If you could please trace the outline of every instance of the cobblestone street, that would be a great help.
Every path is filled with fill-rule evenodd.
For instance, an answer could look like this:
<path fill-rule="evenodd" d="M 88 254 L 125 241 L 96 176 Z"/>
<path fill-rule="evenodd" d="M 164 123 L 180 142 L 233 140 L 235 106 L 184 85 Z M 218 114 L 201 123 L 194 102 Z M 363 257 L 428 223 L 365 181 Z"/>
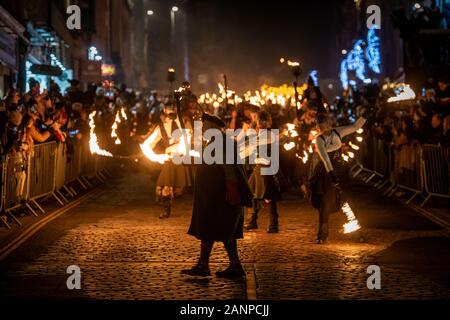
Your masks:
<path fill-rule="evenodd" d="M 186 195 L 175 201 L 172 218 L 165 220 L 158 219 L 160 208 L 154 203 L 151 179 L 147 174 L 130 173 L 109 181 L 104 192 L 84 202 L 61 217 L 51 222 L 0 263 L 0 296 L 9 298 L 92 299 L 349 299 L 413 299 L 450 298 L 450 240 L 448 231 L 421 217 L 392 200 L 383 197 L 368 187 L 356 184 L 352 188 L 352 206 L 363 227 L 357 234 L 345 235 L 338 232 L 345 220 L 343 213 L 333 215 L 330 222 L 332 228 L 329 243 L 325 245 L 314 244 L 317 221 L 317 215 L 307 201 L 288 194 L 280 205 L 280 234 L 269 234 L 265 232 L 268 222 L 268 208 L 262 212 L 259 230 L 245 233 L 245 238 L 239 242 L 239 250 L 247 275 L 245 280 L 224 280 L 212 276 L 204 279 L 187 277 L 180 274 L 181 269 L 192 266 L 198 258 L 199 241 L 186 234 L 190 220 L 192 196 Z M 68 290 L 66 286 L 66 268 L 71 265 L 80 266 L 82 274 L 82 290 Z M 367 267 L 374 264 L 381 266 L 381 290 L 367 290 Z M 222 244 L 216 243 L 211 258 L 212 273 L 227 266 L 228 260 Z M 383 202 L 383 211 L 377 208 Z"/>

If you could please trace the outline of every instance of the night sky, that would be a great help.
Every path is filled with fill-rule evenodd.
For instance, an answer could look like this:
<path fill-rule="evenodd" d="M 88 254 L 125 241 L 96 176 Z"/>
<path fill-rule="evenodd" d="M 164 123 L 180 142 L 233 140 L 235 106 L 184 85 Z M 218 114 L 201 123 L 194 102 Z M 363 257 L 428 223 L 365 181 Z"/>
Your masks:
<path fill-rule="evenodd" d="M 252 0 L 240 1 L 211 1 L 215 3 L 215 14 L 214 33 L 219 43 L 215 48 L 215 54 L 200 56 L 206 61 L 219 73 L 227 73 L 231 83 L 240 91 L 257 88 L 263 82 L 278 84 L 292 80 L 288 68 L 279 63 L 280 57 L 289 58 L 296 61 L 300 61 L 304 69 L 303 78 L 310 69 L 317 69 L 321 78 L 337 78 L 338 65 L 330 59 L 336 51 L 334 39 L 335 33 L 331 24 L 334 9 L 337 1 L 307 1 L 303 0 L 293 1 L 256 1 Z M 202 16 L 189 20 L 190 26 L 191 50 L 196 51 L 196 46 L 203 46 L 207 45 L 204 40 L 196 42 L 195 25 Z M 192 0 L 194 9 L 201 0 Z"/>

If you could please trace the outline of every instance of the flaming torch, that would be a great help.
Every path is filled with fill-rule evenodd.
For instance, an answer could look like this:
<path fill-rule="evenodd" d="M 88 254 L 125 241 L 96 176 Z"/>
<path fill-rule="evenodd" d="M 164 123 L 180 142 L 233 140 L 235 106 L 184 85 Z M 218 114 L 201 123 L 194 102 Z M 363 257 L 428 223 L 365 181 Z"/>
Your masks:
<path fill-rule="evenodd" d="M 121 141 L 117 134 L 116 130 L 118 129 L 118 124 L 121 122 L 119 114 L 119 111 L 117 111 L 116 115 L 115 120 L 111 128 L 112 128 L 111 134 L 111 138 L 116 138 L 115 143 L 116 145 L 120 145 L 121 143 Z"/>
<path fill-rule="evenodd" d="M 347 218 L 348 222 L 343 225 L 343 229 L 345 234 L 351 233 L 356 231 L 360 229 L 361 227 L 353 211 L 347 202 L 345 202 L 341 209 L 343 211 Z"/>
<path fill-rule="evenodd" d="M 146 158 L 147 158 L 151 161 L 163 164 L 170 159 L 168 154 L 157 154 L 153 151 L 151 146 L 153 142 L 154 142 L 158 135 L 158 131 L 156 129 L 140 146 L 141 149 Z"/>
<path fill-rule="evenodd" d="M 110 153 L 100 148 L 98 144 L 98 140 L 96 135 L 95 132 L 95 122 L 94 118 L 96 114 L 96 111 L 93 111 L 89 116 L 90 136 L 89 145 L 91 154 L 97 154 L 103 156 L 112 157 L 114 156 Z"/>

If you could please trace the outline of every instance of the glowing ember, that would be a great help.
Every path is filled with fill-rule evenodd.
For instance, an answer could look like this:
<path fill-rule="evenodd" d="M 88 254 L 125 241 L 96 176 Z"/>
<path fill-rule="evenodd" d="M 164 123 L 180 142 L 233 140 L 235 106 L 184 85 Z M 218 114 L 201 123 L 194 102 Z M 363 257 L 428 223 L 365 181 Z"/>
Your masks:
<path fill-rule="evenodd" d="M 343 225 L 345 235 L 346 234 L 351 233 L 360 229 L 361 227 L 353 211 L 347 202 L 345 202 L 341 209 L 343 209 L 342 210 L 346 216 L 348 221 L 347 223 Z"/>
<path fill-rule="evenodd" d="M 360 147 L 350 142 L 349 143 L 350 147 L 355 150 L 359 150 L 360 148 Z"/>
<path fill-rule="evenodd" d="M 90 136 L 89 145 L 91 154 L 97 154 L 103 156 L 111 157 L 114 156 L 110 153 L 100 148 L 98 144 L 98 140 L 96 135 L 95 132 L 95 122 L 94 118 L 96 114 L 96 111 L 93 111 L 89 116 Z"/>
<path fill-rule="evenodd" d="M 128 120 L 126 113 L 124 108 L 121 108 L 121 115 L 124 120 Z"/>
<path fill-rule="evenodd" d="M 302 157 L 297 154 L 296 153 L 297 158 L 301 159 L 304 164 L 306 164 L 309 158 L 309 156 L 307 152 L 306 151 L 302 151 L 304 152 L 304 156 Z"/>
<path fill-rule="evenodd" d="M 288 151 L 292 150 L 295 146 L 296 144 L 293 142 L 289 142 L 291 143 L 286 143 L 284 144 L 284 148 L 287 152 Z"/>
<path fill-rule="evenodd" d="M 112 129 L 111 136 L 112 138 L 116 138 L 115 143 L 116 145 L 120 145 L 121 143 L 121 141 L 117 134 L 116 130 L 118 129 L 118 124 L 121 122 L 119 114 L 119 110 L 116 114 L 116 116 L 114 124 L 112 125 Z"/>

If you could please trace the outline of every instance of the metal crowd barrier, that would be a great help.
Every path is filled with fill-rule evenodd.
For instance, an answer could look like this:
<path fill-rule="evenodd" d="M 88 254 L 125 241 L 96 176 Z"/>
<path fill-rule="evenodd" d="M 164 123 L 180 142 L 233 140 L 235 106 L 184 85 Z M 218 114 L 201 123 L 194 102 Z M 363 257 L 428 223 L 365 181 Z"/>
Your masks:
<path fill-rule="evenodd" d="M 425 200 L 421 204 L 422 208 L 432 196 L 450 198 L 450 149 L 436 145 L 426 145 L 412 144 L 404 145 L 397 149 L 392 146 L 387 145 L 383 140 L 368 137 L 365 142 L 356 158 L 356 163 L 351 170 L 354 179 L 362 173 L 366 173 L 366 177 L 362 180 L 368 184 L 378 177 L 378 181 L 373 186 L 379 189 L 387 187 L 384 194 L 391 196 L 398 191 L 404 190 L 412 193 L 406 203 L 410 203 L 417 195 L 422 195 Z"/>
<path fill-rule="evenodd" d="M 419 144 L 410 144 L 408 145 L 404 145 L 398 150 L 394 150 L 394 156 L 393 158 L 394 162 L 393 171 L 394 187 L 390 188 L 389 195 L 393 194 L 400 189 L 406 190 L 412 192 L 413 194 L 407 201 L 407 203 L 411 202 L 415 197 L 423 192 L 422 165 L 422 161 L 421 148 Z"/>
<path fill-rule="evenodd" d="M 366 173 L 367 176 L 364 180 L 367 184 L 375 179 L 379 180 L 373 185 L 379 189 L 380 189 L 390 183 L 392 188 L 394 184 L 391 177 L 392 167 L 392 149 L 382 140 L 366 136 L 364 145 L 361 146 L 357 153 L 355 165 L 351 169 L 352 176 L 355 178 L 362 173 Z"/>
<path fill-rule="evenodd" d="M 432 196 L 450 198 L 450 148 L 433 145 L 424 145 L 422 148 L 422 173 L 424 189 L 427 195 L 421 206 L 424 206 Z"/>
<path fill-rule="evenodd" d="M 66 144 L 53 142 L 35 145 L 33 152 L 27 153 L 17 153 L 13 155 L 7 155 L 1 165 L 1 174 L 0 213 L 0 222 L 10 229 L 6 217 L 10 216 L 20 227 L 20 221 L 14 215 L 14 210 L 24 206 L 36 216 L 38 215 L 32 204 L 41 212 L 46 213 L 37 200 L 46 197 L 53 197 L 59 204 L 63 205 L 68 202 L 70 197 L 74 197 L 78 194 L 72 186 L 74 182 L 78 182 L 85 190 L 93 185 L 89 178 L 97 177 L 102 183 L 106 179 L 105 174 L 109 174 L 107 168 L 109 161 L 99 156 L 91 154 L 87 144 L 77 143 L 70 151 Z"/>
<path fill-rule="evenodd" d="M 6 188 L 6 158 L 4 161 L 3 158 L 0 162 L 1 178 L 1 182 L 0 187 L 1 185 L 0 192 L 0 213 L 2 213 L 4 208 L 4 203 Z M 9 228 L 10 228 L 5 216 L 1 214 L 0 217 L 2 223 Z"/>

